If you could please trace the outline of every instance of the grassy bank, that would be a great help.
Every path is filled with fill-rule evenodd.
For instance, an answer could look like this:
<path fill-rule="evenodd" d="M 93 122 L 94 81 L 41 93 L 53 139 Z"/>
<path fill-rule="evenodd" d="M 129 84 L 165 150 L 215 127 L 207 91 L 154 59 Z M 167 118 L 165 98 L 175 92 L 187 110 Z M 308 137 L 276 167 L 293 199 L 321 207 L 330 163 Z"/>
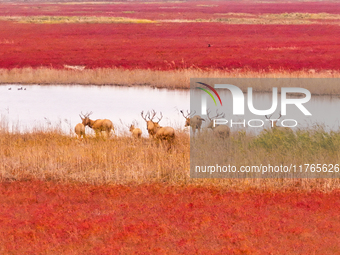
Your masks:
<path fill-rule="evenodd" d="M 306 176 L 316 173 L 314 176 L 324 176 L 321 169 L 315 169 L 318 163 L 320 167 L 331 168 L 329 176 L 339 177 L 340 147 L 340 132 L 327 132 L 321 127 L 316 127 L 306 130 L 299 130 L 295 132 L 284 132 L 277 130 L 265 130 L 258 135 L 250 135 L 243 132 L 234 133 L 227 139 L 223 140 L 219 138 L 213 137 L 211 132 L 205 132 L 191 141 L 191 159 L 194 166 L 214 165 L 225 166 L 231 165 L 239 169 L 244 166 L 283 166 L 292 167 L 296 166 L 296 171 L 304 173 L 307 172 Z M 340 183 L 338 178 L 312 179 L 296 178 L 286 179 L 282 179 L 282 176 L 293 177 L 293 175 L 281 173 L 277 174 L 273 173 L 270 177 L 277 176 L 281 178 L 275 179 L 254 179 L 250 180 L 244 179 L 244 182 L 256 183 L 260 186 L 267 187 L 271 189 L 293 187 L 295 186 L 304 189 L 338 189 Z M 253 173 L 247 174 L 247 176 L 262 177 L 262 173 Z M 240 173 L 228 175 L 234 178 L 238 176 L 244 176 Z M 204 176 L 212 178 L 211 172 Z M 213 173 L 215 177 L 219 174 Z"/>
<path fill-rule="evenodd" d="M 338 189 L 340 183 L 338 179 L 191 179 L 189 175 L 190 159 L 190 143 L 188 133 L 176 130 L 176 141 L 169 152 L 166 144 L 159 144 L 148 138 L 137 140 L 124 136 L 108 139 L 90 137 L 81 141 L 56 131 L 37 131 L 30 133 L 10 133 L 3 130 L 0 134 L 0 175 L 1 181 L 48 180 L 65 183 L 114 184 L 121 184 L 125 185 L 159 183 L 163 185 L 182 185 L 215 186 L 223 189 L 244 190 L 255 188 L 267 190 L 318 190 L 327 191 Z M 258 136 L 245 135 L 245 133 L 235 134 L 225 141 L 217 141 L 218 151 L 229 157 L 227 163 L 237 165 L 275 164 L 340 163 L 340 132 L 328 133 L 322 130 L 297 131 L 294 135 L 286 135 L 271 133 L 264 133 Z M 197 150 L 195 155 L 199 155 L 201 160 L 211 157 L 211 153 L 206 153 L 216 147 L 216 142 L 211 137 L 211 132 L 206 132 L 192 142 L 192 146 Z"/>
<path fill-rule="evenodd" d="M 129 137 L 119 137 L 110 139 L 102 138 L 90 138 L 80 141 L 72 137 L 64 135 L 57 131 L 43 132 L 39 131 L 25 134 L 12 134 L 5 132 L 0 133 L 0 171 L 2 180 L 22 180 L 31 179 L 52 180 L 66 182 L 79 182 L 101 184 L 106 183 L 119 184 L 161 182 L 176 183 L 183 183 L 187 179 L 189 160 L 189 137 L 185 133 L 177 132 L 177 138 L 172 150 L 168 151 L 167 144 L 158 143 L 149 139 L 142 139 L 136 140 Z"/>
<path fill-rule="evenodd" d="M 230 138 L 222 140 L 213 136 L 212 132 L 205 132 L 191 141 L 192 152 L 199 157 L 202 162 L 207 161 L 212 161 L 214 156 L 217 160 L 222 155 L 226 155 L 223 162 L 238 165 L 243 164 L 247 165 L 258 164 L 290 164 L 319 163 L 331 163 L 335 164 L 340 162 L 340 132 L 327 132 L 321 127 L 317 127 L 306 130 L 298 130 L 295 132 L 285 132 L 278 130 L 264 130 L 258 135 L 249 135 L 244 132 L 233 133 Z M 214 155 L 210 153 L 201 153 L 205 151 L 214 151 Z"/>
<path fill-rule="evenodd" d="M 295 71 L 292 72 L 288 71 L 257 72 L 249 70 L 204 70 L 197 68 L 183 69 L 164 71 L 136 69 L 132 70 L 115 68 L 111 69 L 104 68 L 79 70 L 65 69 L 39 68 L 35 69 L 31 68 L 16 68 L 12 69 L 0 69 L 0 83 L 5 84 L 11 84 L 15 83 L 24 84 L 67 84 L 102 85 L 137 86 L 147 86 L 159 88 L 176 89 L 189 89 L 190 85 L 190 78 L 222 78 L 226 77 L 231 78 L 294 78 L 340 78 L 340 72 L 329 70 L 317 72 L 315 70 Z M 300 86 L 309 89 L 312 94 L 321 95 L 340 95 L 340 87 L 332 84 L 304 84 Z M 262 87 L 253 87 L 254 91 L 263 92 L 271 91 L 272 86 L 266 86 Z M 247 88 L 240 88 L 245 90 Z"/>

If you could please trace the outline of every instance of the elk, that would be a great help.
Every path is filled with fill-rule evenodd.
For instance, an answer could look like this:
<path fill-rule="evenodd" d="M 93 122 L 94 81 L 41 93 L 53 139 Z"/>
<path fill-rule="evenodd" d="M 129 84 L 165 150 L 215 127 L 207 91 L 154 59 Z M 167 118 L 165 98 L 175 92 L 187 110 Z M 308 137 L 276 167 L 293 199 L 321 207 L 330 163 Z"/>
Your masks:
<path fill-rule="evenodd" d="M 147 125 L 148 132 L 150 137 L 154 138 L 158 140 L 167 140 L 170 144 L 175 138 L 175 130 L 171 127 L 161 127 L 159 124 L 160 121 L 163 117 L 162 113 L 160 113 L 161 117 L 162 118 L 158 118 L 158 122 L 154 122 L 153 119 L 155 117 L 156 113 L 153 109 L 152 113 L 152 117 L 150 117 L 150 113 L 148 111 L 148 113 L 144 118 L 143 113 L 143 111 L 141 112 L 142 118 L 146 121 Z M 148 121 L 146 118 L 147 116 L 149 119 Z"/>
<path fill-rule="evenodd" d="M 89 119 L 89 116 L 93 113 L 91 112 L 86 114 L 81 113 L 81 115 L 79 115 L 82 120 L 82 124 L 85 126 L 88 126 L 94 130 L 96 134 L 96 136 L 103 131 L 104 131 L 107 133 L 107 137 L 110 137 L 110 133 L 112 129 L 114 132 L 114 127 L 112 122 L 110 120 L 106 119 L 101 119 L 93 120 Z"/>
<path fill-rule="evenodd" d="M 82 123 L 78 123 L 75 127 L 75 129 L 74 130 L 78 138 L 79 139 L 83 138 L 81 137 L 85 138 L 85 127 Z"/>
<path fill-rule="evenodd" d="M 185 119 L 186 119 L 185 126 L 186 127 L 190 126 L 193 132 L 193 135 L 195 135 L 196 128 L 200 133 L 201 126 L 202 125 L 202 121 L 206 121 L 198 115 L 193 116 L 192 118 L 189 116 L 193 115 L 187 111 L 187 115 L 185 116 L 182 110 L 180 111 Z M 192 114 L 195 114 L 195 110 L 194 113 Z"/>
<path fill-rule="evenodd" d="M 207 112 L 207 116 L 210 121 L 210 122 L 207 128 L 211 128 L 216 136 L 217 136 L 221 138 L 228 138 L 230 134 L 230 128 L 226 125 L 215 125 L 215 128 L 214 125 L 214 119 L 220 118 L 220 117 L 224 118 L 224 113 L 218 113 L 216 110 L 216 116 L 213 117 L 209 117 L 210 112 L 208 110 Z"/>
<path fill-rule="evenodd" d="M 133 124 L 129 127 L 131 128 L 128 130 L 132 133 L 132 137 L 135 138 L 141 138 L 142 133 L 141 129 L 137 128 L 135 128 Z"/>
<path fill-rule="evenodd" d="M 161 119 L 160 118 L 158 122 L 154 122 L 153 119 L 155 117 L 156 113 L 153 109 L 152 115 L 153 114 L 151 118 L 150 116 L 150 112 L 148 112 L 145 116 L 144 118 L 143 114 L 143 110 L 141 113 L 142 118 L 146 121 L 148 133 L 149 133 L 149 137 L 154 137 L 156 133 L 156 128 L 160 127 L 159 123 Z M 147 117 L 148 119 L 148 120 L 146 119 Z"/>
<path fill-rule="evenodd" d="M 292 133 L 293 131 L 291 128 L 287 127 L 277 126 L 277 123 L 278 121 L 282 116 L 280 111 L 280 114 L 278 118 L 278 119 L 272 120 L 271 118 L 273 114 L 268 117 L 269 116 L 265 115 L 266 119 L 268 119 L 272 122 L 271 129 L 272 131 L 276 131 Z"/>
<path fill-rule="evenodd" d="M 175 130 L 171 127 L 157 127 L 156 130 L 155 138 L 159 140 L 166 140 L 172 143 L 175 138 Z"/>

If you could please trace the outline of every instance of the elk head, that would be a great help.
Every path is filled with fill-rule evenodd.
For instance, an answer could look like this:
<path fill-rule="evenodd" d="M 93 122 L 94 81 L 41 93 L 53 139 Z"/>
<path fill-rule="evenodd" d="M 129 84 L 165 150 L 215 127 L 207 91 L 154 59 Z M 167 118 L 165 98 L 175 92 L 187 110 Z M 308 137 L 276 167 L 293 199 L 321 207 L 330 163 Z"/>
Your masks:
<path fill-rule="evenodd" d="M 130 133 L 131 131 L 132 133 L 135 128 L 133 124 L 132 123 L 129 129 Z"/>
<path fill-rule="evenodd" d="M 193 115 L 197 112 L 195 110 L 194 113 L 192 113 L 188 111 L 187 110 L 187 115 L 185 116 L 183 111 L 181 109 L 180 113 L 181 112 L 183 116 L 186 120 L 185 127 L 191 126 L 190 125 L 191 114 L 192 115 Z"/>
<path fill-rule="evenodd" d="M 218 110 L 216 110 L 216 115 L 212 117 L 209 116 L 210 112 L 211 111 L 207 110 L 207 116 L 210 122 L 208 126 L 208 128 L 214 128 L 214 119 L 221 118 L 221 117 L 224 118 L 225 116 L 225 114 L 223 113 L 218 113 Z"/>
<path fill-rule="evenodd" d="M 272 128 L 276 128 L 277 127 L 277 123 L 280 118 L 282 117 L 281 113 L 280 111 L 279 117 L 277 119 L 273 119 L 273 121 L 271 118 L 273 114 L 268 117 L 269 116 L 265 115 L 266 119 L 268 119 L 272 122 L 271 127 Z"/>
<path fill-rule="evenodd" d="M 159 123 L 163 116 L 162 117 L 162 113 L 159 114 L 161 114 L 161 118 L 158 118 L 158 122 L 154 121 L 153 120 L 156 114 L 156 113 L 153 109 L 152 111 L 152 115 L 150 118 L 150 112 L 147 113 L 144 118 L 143 111 L 141 113 L 142 118 L 146 121 L 147 124 L 147 128 L 149 135 L 154 136 L 158 128 L 160 128 L 160 127 Z"/>
<path fill-rule="evenodd" d="M 94 112 L 90 111 L 92 112 L 84 114 L 82 112 L 79 115 L 82 121 L 82 124 L 85 126 L 90 124 L 90 121 L 89 116 Z"/>

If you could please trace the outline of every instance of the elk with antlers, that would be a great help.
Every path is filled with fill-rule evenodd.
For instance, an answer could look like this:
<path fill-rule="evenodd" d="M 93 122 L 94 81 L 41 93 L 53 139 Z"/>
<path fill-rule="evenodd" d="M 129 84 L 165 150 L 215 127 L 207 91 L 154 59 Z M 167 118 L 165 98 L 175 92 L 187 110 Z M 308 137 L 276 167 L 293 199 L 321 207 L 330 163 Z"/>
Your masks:
<path fill-rule="evenodd" d="M 221 118 L 221 117 L 224 118 L 225 116 L 225 114 L 223 113 L 218 113 L 218 111 L 216 111 L 216 116 L 212 117 L 209 116 L 210 113 L 207 109 L 207 116 L 210 121 L 210 122 L 207 128 L 211 128 L 216 136 L 220 137 L 221 138 L 228 138 L 230 134 L 230 128 L 226 125 L 214 125 L 214 119 Z"/>
<path fill-rule="evenodd" d="M 191 114 L 188 110 L 187 113 L 187 115 L 185 116 L 182 110 L 180 111 L 185 119 L 186 119 L 185 126 L 186 127 L 190 126 L 193 132 L 193 135 L 195 135 L 196 129 L 197 129 L 199 133 L 201 128 L 202 122 L 206 120 L 202 118 L 198 115 L 195 115 L 194 114 L 197 112 L 195 110 L 194 113 Z M 190 116 L 193 115 L 195 116 L 192 117 Z"/>
<path fill-rule="evenodd" d="M 175 130 L 171 127 L 161 127 L 159 124 L 159 123 L 163 116 L 162 117 L 162 113 L 160 113 L 161 117 L 159 119 L 158 117 L 158 122 L 154 122 L 153 119 L 155 117 L 156 113 L 153 109 L 152 113 L 152 117 L 150 117 L 150 113 L 148 112 L 144 118 L 143 111 L 141 113 L 142 118 L 146 121 L 147 125 L 147 129 L 150 137 L 160 140 L 167 140 L 170 142 L 172 142 L 174 140 L 175 136 Z M 148 120 L 146 119 L 148 116 Z"/>
<path fill-rule="evenodd" d="M 150 112 L 147 113 L 144 118 L 143 111 L 141 113 L 142 118 L 146 121 L 148 133 L 149 133 L 149 136 L 153 138 L 154 137 L 156 133 L 156 129 L 161 126 L 157 123 L 159 123 L 161 119 L 158 120 L 158 122 L 154 122 L 153 119 L 155 117 L 156 113 L 153 109 L 152 113 L 152 117 L 150 117 Z M 148 121 L 147 119 L 148 117 Z"/>
<path fill-rule="evenodd" d="M 291 128 L 287 127 L 277 126 L 277 124 L 278 120 L 282 117 L 281 112 L 280 113 L 278 119 L 272 119 L 271 118 L 273 114 L 268 117 L 269 116 L 265 115 L 266 119 L 269 119 L 271 122 L 271 130 L 274 131 L 274 130 L 277 131 L 286 132 L 290 133 L 294 131 Z"/>
<path fill-rule="evenodd" d="M 107 137 L 110 137 L 110 133 L 112 129 L 114 132 L 114 127 L 112 122 L 108 119 L 101 119 L 93 120 L 89 119 L 89 116 L 93 113 L 91 112 L 86 114 L 81 113 L 81 115 L 79 115 L 82 120 L 82 124 L 85 126 L 88 126 L 94 130 L 96 134 L 96 136 L 103 131 L 107 133 Z"/>

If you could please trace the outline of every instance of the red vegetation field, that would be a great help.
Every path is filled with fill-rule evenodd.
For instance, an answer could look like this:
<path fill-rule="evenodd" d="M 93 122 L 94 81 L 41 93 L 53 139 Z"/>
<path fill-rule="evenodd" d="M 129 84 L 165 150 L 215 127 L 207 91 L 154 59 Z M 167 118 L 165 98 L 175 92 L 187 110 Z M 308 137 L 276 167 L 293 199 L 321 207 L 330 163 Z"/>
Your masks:
<path fill-rule="evenodd" d="M 165 187 L 160 185 L 128 186 L 116 186 L 64 185 L 47 182 L 32 181 L 28 182 L 1 183 L 0 188 L 0 253 L 22 254 L 62 254 L 132 254 L 136 253 L 183 254 L 340 254 L 340 218 L 339 213 L 340 207 L 339 192 L 324 194 L 315 192 L 309 193 L 286 192 L 282 193 L 251 191 L 241 193 L 219 190 L 213 188 L 183 187 Z"/>
<path fill-rule="evenodd" d="M 194 67 L 220 69 L 233 69 L 238 68 L 256 70 L 279 70 L 327 69 L 340 70 L 340 26 L 323 24 L 301 25 L 236 25 L 213 22 L 207 23 L 174 23 L 165 22 L 146 24 L 45 24 L 28 24 L 0 21 L 0 68 L 30 67 L 43 67 L 63 68 L 63 65 L 84 65 L 88 68 L 105 67 L 114 67 L 168 70 L 172 69 Z M 303 3 L 243 3 L 221 1 L 217 2 L 200 2 L 149 4 L 128 3 L 114 4 L 78 4 L 74 5 L 60 4 L 0 4 L 0 16 L 58 15 L 63 16 L 105 16 L 139 18 L 156 20 L 175 19 L 194 19 L 198 18 L 211 19 L 222 17 L 219 13 L 256 13 L 314 12 L 340 13 L 340 5 L 331 2 Z"/>
<path fill-rule="evenodd" d="M 62 69 L 64 64 L 71 65 L 86 65 L 87 68 L 106 67 L 141 68 L 162 69 L 162 70 L 191 67 L 210 68 L 247 68 L 256 70 L 267 69 L 284 69 L 288 70 L 317 69 L 340 69 L 340 26 L 322 25 L 230 25 L 218 23 L 172 23 L 150 24 L 26 24 L 6 22 L 2 21 L 0 25 L 0 68 L 31 67 L 45 66 Z M 207 47 L 208 42 L 212 47 Z"/>

